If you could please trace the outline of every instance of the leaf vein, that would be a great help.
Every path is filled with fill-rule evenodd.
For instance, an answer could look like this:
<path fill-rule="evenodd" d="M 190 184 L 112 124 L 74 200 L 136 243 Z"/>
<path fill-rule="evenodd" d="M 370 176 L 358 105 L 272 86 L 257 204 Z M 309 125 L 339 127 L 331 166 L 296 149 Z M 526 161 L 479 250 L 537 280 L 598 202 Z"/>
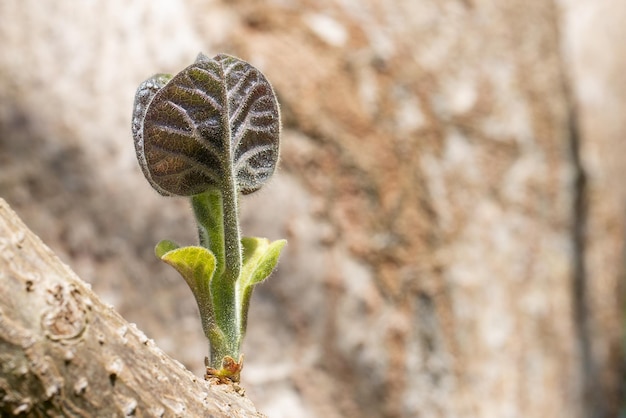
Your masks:
<path fill-rule="evenodd" d="M 164 100 L 164 103 L 172 107 L 178 114 L 182 116 L 185 122 L 191 128 L 195 130 L 195 125 L 193 120 L 186 109 L 170 99 L 166 99 L 168 100 Z"/>
<path fill-rule="evenodd" d="M 171 150 L 160 145 L 153 144 L 153 148 L 165 155 L 157 162 L 157 163 L 168 157 L 172 157 L 184 161 L 190 168 L 194 168 L 206 174 L 214 181 L 219 182 L 220 180 L 220 173 L 216 170 L 214 170 L 204 164 L 199 163 L 198 161 L 191 157 L 190 157 L 183 153 Z M 210 150 L 206 150 L 215 156 L 217 159 L 217 156 Z"/>
<path fill-rule="evenodd" d="M 194 69 L 200 72 L 214 80 L 217 83 L 222 84 L 223 82 L 219 74 L 214 74 L 214 73 L 206 69 L 199 66 L 195 66 Z"/>
<path fill-rule="evenodd" d="M 156 129 L 160 130 L 169 134 L 184 136 L 193 139 L 194 137 L 193 133 L 182 128 L 175 126 L 168 125 L 163 123 L 153 123 L 152 126 Z"/>
<path fill-rule="evenodd" d="M 257 146 L 251 149 L 246 151 L 240 155 L 235 163 L 235 171 L 239 171 L 243 165 L 246 165 L 249 160 L 257 155 L 267 151 L 271 151 L 274 147 L 271 145 L 263 145 L 261 146 Z"/>
<path fill-rule="evenodd" d="M 223 106 L 214 98 L 205 92 L 197 86 L 195 87 L 189 87 L 180 85 L 176 85 L 177 89 L 181 90 L 189 94 L 195 94 L 201 97 L 205 101 L 213 107 L 216 111 L 221 113 L 223 110 Z"/>

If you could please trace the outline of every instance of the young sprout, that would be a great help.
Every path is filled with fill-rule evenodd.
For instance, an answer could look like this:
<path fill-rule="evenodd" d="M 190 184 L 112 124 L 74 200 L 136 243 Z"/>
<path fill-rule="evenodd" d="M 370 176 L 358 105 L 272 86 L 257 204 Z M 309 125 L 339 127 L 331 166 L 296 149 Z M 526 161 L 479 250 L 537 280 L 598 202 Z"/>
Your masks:
<path fill-rule="evenodd" d="M 215 376 L 222 380 L 239 381 L 243 360 L 240 350 L 246 329 L 249 303 L 254 286 L 267 278 L 273 271 L 286 240 L 270 242 L 263 238 L 241 237 L 238 216 L 238 199 L 240 194 L 249 194 L 259 189 L 274 174 L 279 154 L 280 118 L 279 105 L 271 85 L 260 71 L 242 60 L 222 53 L 210 59 L 201 53 L 194 63 L 174 76 L 158 74 L 143 82 L 137 90 L 133 113 L 132 130 L 138 161 L 147 180 L 161 195 L 190 197 L 199 232 L 199 245 L 183 247 L 169 240 L 160 241 L 155 248 L 156 255 L 179 272 L 192 290 L 199 308 L 204 332 L 210 342 L 210 359 L 207 365 L 207 377 Z"/>

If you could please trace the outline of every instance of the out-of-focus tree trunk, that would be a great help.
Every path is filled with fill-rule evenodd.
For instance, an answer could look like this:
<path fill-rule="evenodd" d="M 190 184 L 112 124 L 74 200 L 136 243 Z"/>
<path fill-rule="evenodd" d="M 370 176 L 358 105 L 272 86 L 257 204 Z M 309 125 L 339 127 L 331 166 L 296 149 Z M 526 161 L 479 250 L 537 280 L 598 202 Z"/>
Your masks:
<path fill-rule="evenodd" d="M 188 366 L 198 371 L 205 348 L 192 296 L 181 281 L 154 260 L 150 250 L 159 239 L 172 238 L 185 243 L 195 239 L 186 203 L 154 196 L 135 163 L 129 131 L 133 91 L 139 82 L 156 72 L 178 72 L 200 52 L 236 54 L 260 68 L 273 84 L 283 108 L 282 168 L 269 188 L 242 200 L 243 234 L 290 239 L 276 275 L 256 291 L 251 308 L 243 383 L 258 408 L 273 417 L 465 417 L 613 417 L 618 413 L 623 377 L 622 331 L 626 180 L 626 55 L 618 53 L 626 36 L 626 7 L 622 1 L 464 0 L 180 1 L 154 5 L 149 1 L 56 2 L 43 7 L 40 2 L 11 0 L 0 3 L 0 40 L 6 53 L 0 57 L 0 193 L 102 294 Z"/>

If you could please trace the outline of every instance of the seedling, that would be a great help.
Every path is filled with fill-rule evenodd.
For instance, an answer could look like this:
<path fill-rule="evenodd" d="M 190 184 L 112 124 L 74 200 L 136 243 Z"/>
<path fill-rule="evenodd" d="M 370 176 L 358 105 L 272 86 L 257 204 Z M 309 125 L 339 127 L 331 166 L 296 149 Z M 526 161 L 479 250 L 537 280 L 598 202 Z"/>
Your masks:
<path fill-rule="evenodd" d="M 132 129 L 138 161 L 148 182 L 162 195 L 190 197 L 199 232 L 199 245 L 182 247 L 166 239 L 156 244 L 155 253 L 159 258 L 176 269 L 186 281 L 194 295 L 199 308 L 203 329 L 210 343 L 210 358 L 207 362 L 207 376 L 238 382 L 244 361 L 240 349 L 245 334 L 250 299 L 255 285 L 265 280 L 272 273 L 286 240 L 270 242 L 265 238 L 241 237 L 238 214 L 238 199 L 240 194 L 249 194 L 259 189 L 274 173 L 279 156 L 280 116 L 278 103 L 271 85 L 260 71 L 243 60 L 223 54 L 210 58 L 200 53 L 195 62 L 176 75 L 158 74 L 141 83 L 136 94 L 133 114 Z"/>

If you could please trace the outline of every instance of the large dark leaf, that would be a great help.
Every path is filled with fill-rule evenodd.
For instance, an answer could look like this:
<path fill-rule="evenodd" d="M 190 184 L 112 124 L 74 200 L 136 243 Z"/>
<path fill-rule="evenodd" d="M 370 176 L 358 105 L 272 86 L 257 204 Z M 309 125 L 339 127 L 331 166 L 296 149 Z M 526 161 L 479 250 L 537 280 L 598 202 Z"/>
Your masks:
<path fill-rule="evenodd" d="M 231 56 L 220 54 L 211 59 L 201 54 L 195 62 L 164 84 L 164 76 L 156 76 L 141 85 L 136 97 L 133 124 L 133 133 L 139 161 L 146 177 L 159 193 L 188 196 L 202 193 L 213 186 L 222 190 L 232 187 L 233 182 L 239 192 L 250 193 L 260 188 L 274 172 L 279 152 L 280 117 L 277 100 L 270 84 L 261 72 L 246 62 Z"/>

